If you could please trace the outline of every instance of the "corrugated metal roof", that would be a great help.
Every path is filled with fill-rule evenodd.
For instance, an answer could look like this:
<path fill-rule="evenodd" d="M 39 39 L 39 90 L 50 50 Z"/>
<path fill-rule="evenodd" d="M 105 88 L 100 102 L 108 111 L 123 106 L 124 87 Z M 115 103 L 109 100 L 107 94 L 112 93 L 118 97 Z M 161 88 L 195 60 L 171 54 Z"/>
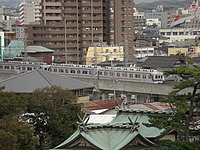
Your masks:
<path fill-rule="evenodd" d="M 16 93 L 32 93 L 35 89 L 47 87 L 47 86 L 50 87 L 54 85 L 59 86 L 64 89 L 74 90 L 90 88 L 93 88 L 94 86 L 80 81 L 63 76 L 57 74 L 42 70 L 36 70 L 34 71 L 18 75 L 8 79 L 1 82 L 0 81 L 0 86 L 5 86 L 5 87 L 4 91 L 8 91 L 8 92 L 12 91 Z"/>
<path fill-rule="evenodd" d="M 96 123 L 100 124 L 104 124 L 109 123 L 113 120 L 116 115 L 113 115 L 110 114 L 106 115 L 90 115 L 89 117 L 88 124 L 92 123 L 93 124 L 98 124 Z"/>
<path fill-rule="evenodd" d="M 84 104 L 84 109 L 89 110 L 95 110 L 106 109 L 115 108 L 117 106 L 119 105 L 117 104 L 121 105 L 122 101 L 117 99 L 115 100 L 106 100 L 92 101 L 85 103 Z"/>

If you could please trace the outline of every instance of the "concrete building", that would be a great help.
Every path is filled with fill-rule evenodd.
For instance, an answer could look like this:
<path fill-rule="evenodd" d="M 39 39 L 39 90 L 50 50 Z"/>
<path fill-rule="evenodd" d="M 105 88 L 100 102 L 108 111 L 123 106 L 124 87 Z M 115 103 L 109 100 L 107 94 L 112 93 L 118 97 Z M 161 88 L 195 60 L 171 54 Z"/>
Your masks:
<path fill-rule="evenodd" d="M 161 25 L 162 23 L 159 18 L 148 18 L 150 19 L 146 19 L 146 23 L 147 27 L 152 28 L 161 28 Z"/>
<path fill-rule="evenodd" d="M 161 20 L 161 28 L 168 28 L 170 25 L 170 13 L 166 11 L 164 11 L 161 5 L 158 5 L 156 9 L 154 10 L 147 10 L 145 13 L 145 18 L 148 19 L 153 19 L 157 18 L 160 22 Z"/>
<path fill-rule="evenodd" d="M 98 46 L 90 47 L 89 46 L 86 58 L 86 65 L 98 64 L 102 62 L 109 61 L 123 61 L 124 59 L 124 47 L 122 46 L 111 46 L 106 45 L 102 46 Z"/>
<path fill-rule="evenodd" d="M 187 42 L 187 41 L 192 39 L 194 40 L 198 34 L 199 30 L 198 28 L 174 28 L 170 29 L 171 28 L 167 29 L 159 29 L 159 33 L 158 34 L 169 39 L 165 40 L 165 42 L 170 42 L 168 43 L 177 42 L 183 41 Z"/>
<path fill-rule="evenodd" d="M 128 59 L 133 61 L 134 49 L 134 20 L 133 11 L 134 5 L 133 1 L 127 0 L 120 1 L 118 0 L 84 0 L 80 1 L 76 0 L 42 0 L 41 4 L 42 8 L 42 16 L 40 25 L 28 25 L 27 31 L 29 40 L 33 40 L 34 45 L 38 45 L 47 47 L 54 50 L 55 63 L 62 63 L 85 64 L 86 60 L 87 51 L 90 46 L 94 43 L 101 42 L 105 42 L 109 45 L 114 45 L 122 43 L 127 43 Z"/>
<path fill-rule="evenodd" d="M 146 20 L 144 16 L 144 12 L 138 12 L 136 8 L 134 8 L 134 12 L 135 26 L 135 32 L 136 34 L 140 34 L 144 31 L 142 30 L 145 30 L 146 26 Z"/>
<path fill-rule="evenodd" d="M 137 59 L 150 56 L 154 56 L 154 47 L 139 47 L 141 48 L 136 48 L 135 50 L 136 52 L 135 51 L 135 56 Z"/>
<path fill-rule="evenodd" d="M 28 3 L 24 0 L 19 1 L 21 2 L 19 7 L 20 15 L 20 22 L 22 25 L 26 24 L 35 23 L 39 23 L 40 21 L 40 17 L 42 16 L 40 12 L 41 8 L 40 4 L 40 0 L 34 1 L 36 2 Z"/>

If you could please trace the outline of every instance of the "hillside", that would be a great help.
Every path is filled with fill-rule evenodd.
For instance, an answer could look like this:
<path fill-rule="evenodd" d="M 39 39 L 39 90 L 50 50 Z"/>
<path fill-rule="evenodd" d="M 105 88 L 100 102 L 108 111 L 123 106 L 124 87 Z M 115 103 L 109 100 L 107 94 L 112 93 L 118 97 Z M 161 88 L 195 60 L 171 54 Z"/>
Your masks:
<path fill-rule="evenodd" d="M 188 4 L 191 4 L 193 0 L 161 0 L 159 1 L 155 1 L 150 3 L 148 2 L 149 3 L 145 2 L 139 3 L 137 4 L 136 2 L 136 8 L 140 11 L 144 11 L 148 9 L 151 9 L 156 8 L 157 5 L 163 5 L 163 6 L 166 11 L 171 10 L 176 10 L 176 9 L 181 7 L 185 8 Z"/>

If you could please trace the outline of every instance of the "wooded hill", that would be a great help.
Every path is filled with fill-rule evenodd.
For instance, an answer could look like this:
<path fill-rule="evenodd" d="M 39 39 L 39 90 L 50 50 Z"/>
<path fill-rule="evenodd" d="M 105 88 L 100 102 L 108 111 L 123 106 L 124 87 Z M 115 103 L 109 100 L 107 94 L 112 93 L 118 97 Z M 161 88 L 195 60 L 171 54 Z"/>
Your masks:
<path fill-rule="evenodd" d="M 138 11 L 144 11 L 150 9 L 154 9 L 158 6 L 156 5 L 163 5 L 165 11 L 177 10 L 179 8 L 186 8 L 187 6 L 187 5 L 191 4 L 193 0 L 159 0 L 161 1 L 156 1 L 148 3 L 146 2 L 136 4 L 136 7 Z"/>

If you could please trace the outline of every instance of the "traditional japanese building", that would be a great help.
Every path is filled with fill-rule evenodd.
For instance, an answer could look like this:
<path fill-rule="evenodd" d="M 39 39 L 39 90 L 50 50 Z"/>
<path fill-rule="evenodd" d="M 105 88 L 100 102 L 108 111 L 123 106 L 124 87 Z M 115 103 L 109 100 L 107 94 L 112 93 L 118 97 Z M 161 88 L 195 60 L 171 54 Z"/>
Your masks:
<path fill-rule="evenodd" d="M 59 145 L 52 149 L 55 150 L 64 150 L 71 149 L 79 150 L 83 149 L 92 150 L 100 149 L 105 150 L 141 150 L 148 147 L 152 146 L 156 146 L 156 141 L 159 139 L 166 139 L 175 140 L 176 136 L 173 134 L 168 134 L 168 136 L 162 136 L 163 130 L 153 127 L 147 127 L 142 123 L 148 123 L 148 114 L 165 113 L 170 113 L 170 111 L 146 110 L 141 110 L 122 108 L 117 109 L 117 114 L 92 115 L 91 115 L 79 124 L 77 131 L 65 141 Z"/>

